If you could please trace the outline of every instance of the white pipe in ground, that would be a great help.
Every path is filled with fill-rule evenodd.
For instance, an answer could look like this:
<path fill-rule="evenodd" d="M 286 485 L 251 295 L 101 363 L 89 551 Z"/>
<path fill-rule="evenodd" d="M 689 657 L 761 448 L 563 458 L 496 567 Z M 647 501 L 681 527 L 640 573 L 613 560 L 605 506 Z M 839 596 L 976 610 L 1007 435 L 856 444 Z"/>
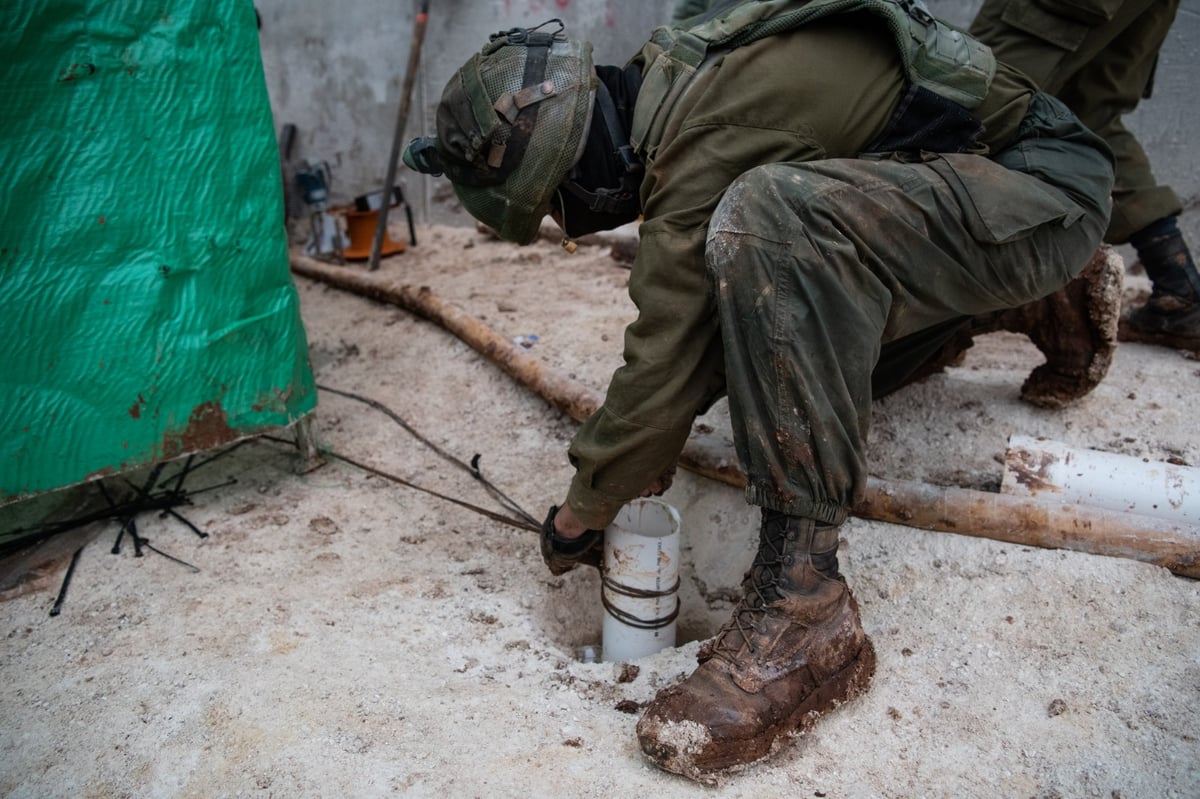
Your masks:
<path fill-rule="evenodd" d="M 675 508 L 657 499 L 637 499 L 625 506 L 606 530 L 602 595 L 604 614 L 601 658 L 605 661 L 627 661 L 643 657 L 675 645 L 678 608 L 680 518 Z"/>
<path fill-rule="evenodd" d="M 1064 504 L 1076 504 L 1161 518 L 1177 522 L 1200 522 L 1200 469 L 1094 450 L 1074 449 L 1060 442 L 1015 435 L 1010 437 L 1000 493 L 1059 500 Z"/>

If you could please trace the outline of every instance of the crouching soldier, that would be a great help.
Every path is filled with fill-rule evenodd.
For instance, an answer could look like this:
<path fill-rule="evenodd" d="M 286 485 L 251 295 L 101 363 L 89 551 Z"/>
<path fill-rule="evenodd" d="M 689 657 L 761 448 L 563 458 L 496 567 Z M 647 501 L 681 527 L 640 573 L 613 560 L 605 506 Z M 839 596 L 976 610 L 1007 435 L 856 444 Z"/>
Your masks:
<path fill-rule="evenodd" d="M 542 553 L 554 574 L 599 561 L 603 530 L 629 499 L 665 491 L 696 416 L 727 395 L 748 502 L 762 508 L 758 551 L 745 576 L 742 600 L 720 632 L 702 648 L 694 674 L 659 693 L 636 726 L 642 750 L 657 766 L 702 781 L 767 756 L 823 713 L 868 689 L 875 655 L 838 565 L 839 527 L 866 487 L 866 443 L 872 399 L 906 381 L 966 325 L 1045 298 L 1080 274 L 1100 242 L 1109 217 L 1113 169 L 1109 149 L 1066 109 L 965 34 L 940 22 L 911 0 L 774 0 L 717 4 L 687 30 L 662 27 L 625 67 L 593 65 L 590 44 L 566 37 L 559 22 L 497 34 L 451 78 L 437 111 L 437 136 L 411 142 L 404 161 L 418 170 L 447 175 L 466 209 L 508 241 L 531 243 L 547 213 L 572 237 L 643 218 L 629 289 L 639 314 L 625 333 L 624 365 L 611 378 L 604 404 L 581 428 L 568 451 L 576 472 L 565 499 L 544 521 Z"/>

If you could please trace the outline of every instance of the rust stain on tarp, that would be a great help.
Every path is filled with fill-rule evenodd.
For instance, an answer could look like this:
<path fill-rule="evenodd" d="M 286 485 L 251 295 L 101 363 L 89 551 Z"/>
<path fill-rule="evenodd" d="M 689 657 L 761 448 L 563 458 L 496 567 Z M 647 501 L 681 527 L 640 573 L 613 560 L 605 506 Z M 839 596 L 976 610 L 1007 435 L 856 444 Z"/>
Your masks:
<path fill-rule="evenodd" d="M 139 393 L 137 399 L 129 409 L 129 415 L 134 419 L 140 419 L 142 407 L 147 403 L 143 395 Z"/>
<path fill-rule="evenodd" d="M 183 431 L 169 431 L 163 435 L 161 450 L 166 457 L 173 457 L 183 453 L 201 451 L 217 447 L 237 438 L 242 434 L 228 424 L 227 413 L 218 402 L 206 402 L 195 406 Z"/>

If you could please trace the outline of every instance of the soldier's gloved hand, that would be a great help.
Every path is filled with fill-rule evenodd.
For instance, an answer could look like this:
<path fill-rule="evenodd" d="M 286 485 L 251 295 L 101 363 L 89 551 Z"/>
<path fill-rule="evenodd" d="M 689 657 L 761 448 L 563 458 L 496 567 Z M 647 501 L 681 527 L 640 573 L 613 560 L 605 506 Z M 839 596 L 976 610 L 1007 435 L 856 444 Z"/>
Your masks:
<path fill-rule="evenodd" d="M 560 506 L 554 505 L 550 509 L 541 529 L 541 551 L 544 561 L 553 575 L 561 575 L 581 564 L 600 569 L 603 557 L 603 530 L 585 530 L 582 535 L 574 538 L 568 538 L 558 535 L 555 526 L 555 518 Z"/>

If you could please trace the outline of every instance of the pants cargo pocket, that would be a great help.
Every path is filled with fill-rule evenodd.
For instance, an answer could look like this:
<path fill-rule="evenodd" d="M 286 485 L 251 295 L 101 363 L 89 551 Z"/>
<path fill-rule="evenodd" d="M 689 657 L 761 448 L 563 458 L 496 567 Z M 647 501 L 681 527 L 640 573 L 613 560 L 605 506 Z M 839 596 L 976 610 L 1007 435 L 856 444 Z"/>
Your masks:
<path fill-rule="evenodd" d="M 1062 17 L 1093 25 L 1098 25 L 1112 19 L 1120 9 L 1125 0 L 1034 0 L 1034 3 L 1047 11 Z"/>
<path fill-rule="evenodd" d="M 1085 214 L 1081 208 L 1034 177 L 1007 169 L 985 158 L 968 155 L 947 154 L 929 162 L 929 166 L 945 181 L 963 211 L 965 227 L 976 241 L 987 244 L 1004 244 L 1027 236 L 1040 227 L 1053 223 L 1065 228 L 1079 220 Z"/>
<path fill-rule="evenodd" d="M 1035 0 L 1035 2 L 1009 2 L 1002 12 L 1001 19 L 1004 23 L 1054 45 L 1073 52 L 1082 44 L 1091 29 L 1108 21 L 1118 10 L 1122 0 Z"/>

